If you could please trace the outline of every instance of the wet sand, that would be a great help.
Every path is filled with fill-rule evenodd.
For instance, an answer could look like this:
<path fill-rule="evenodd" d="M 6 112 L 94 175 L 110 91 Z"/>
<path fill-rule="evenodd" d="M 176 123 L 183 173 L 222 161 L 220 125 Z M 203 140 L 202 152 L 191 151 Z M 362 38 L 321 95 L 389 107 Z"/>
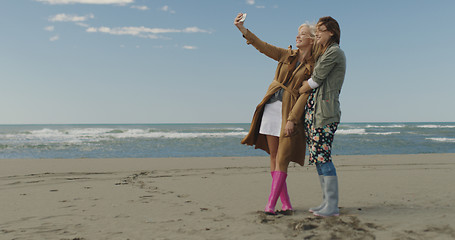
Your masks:
<path fill-rule="evenodd" d="M 455 239 L 455 193 L 452 185 L 455 179 L 455 154 L 421 154 L 407 155 L 334 156 L 334 160 L 339 176 L 341 217 L 316 218 L 306 210 L 321 203 L 321 192 L 314 166 L 298 166 L 291 164 L 287 183 L 292 203 L 297 212 L 292 216 L 267 216 L 261 213 L 269 195 L 271 179 L 268 166 L 268 158 L 262 157 L 135 159 L 0 159 L 0 239 L 124 239 L 340 239 Z"/>

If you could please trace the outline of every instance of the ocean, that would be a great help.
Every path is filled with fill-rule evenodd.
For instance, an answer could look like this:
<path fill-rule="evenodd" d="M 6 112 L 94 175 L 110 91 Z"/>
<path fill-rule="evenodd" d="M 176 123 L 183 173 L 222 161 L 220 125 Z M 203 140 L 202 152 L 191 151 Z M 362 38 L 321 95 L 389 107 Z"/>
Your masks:
<path fill-rule="evenodd" d="M 154 158 L 179 157 L 212 157 L 245 156 L 268 156 L 264 151 L 240 144 L 241 139 L 247 134 L 250 124 L 239 124 L 98 124 L 90 125 L 86 124 L 78 125 L 0 125 L 0 159 L 27 158 Z M 455 153 L 455 122 L 441 123 L 430 122 L 422 123 L 403 123 L 341 123 L 335 135 L 332 154 L 337 155 L 405 154 L 436 153 Z"/>

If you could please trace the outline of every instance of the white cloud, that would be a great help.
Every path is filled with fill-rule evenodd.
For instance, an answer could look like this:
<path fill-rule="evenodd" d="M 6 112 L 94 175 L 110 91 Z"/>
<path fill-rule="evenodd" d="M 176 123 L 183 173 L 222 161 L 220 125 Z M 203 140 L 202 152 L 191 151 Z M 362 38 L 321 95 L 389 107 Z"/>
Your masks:
<path fill-rule="evenodd" d="M 88 28 L 90 26 L 88 24 L 80 22 L 76 22 L 75 24 L 82 27 Z"/>
<path fill-rule="evenodd" d="M 267 8 L 263 5 L 255 5 L 256 4 L 256 1 L 254 0 L 246 0 L 246 4 L 250 5 L 254 5 L 256 6 L 255 7 L 259 9 L 262 9 Z M 275 8 L 277 8 L 276 4 L 274 7 Z"/>
<path fill-rule="evenodd" d="M 87 29 L 87 32 L 97 32 L 108 33 L 114 35 L 138 35 L 142 33 L 150 33 L 154 34 L 165 33 L 169 33 L 180 32 L 180 30 L 174 29 L 151 28 L 148 28 L 141 26 L 143 27 L 118 27 L 114 28 L 104 27 L 95 28 L 91 27 Z"/>
<path fill-rule="evenodd" d="M 124 5 L 129 4 L 134 2 L 134 0 L 34 0 L 38 2 L 43 2 L 45 3 L 54 5 L 55 4 L 111 4 Z"/>
<path fill-rule="evenodd" d="M 170 9 L 171 8 L 167 5 L 166 5 L 161 8 L 160 9 L 161 11 L 168 12 L 173 14 L 176 13 L 174 10 Z"/>
<path fill-rule="evenodd" d="M 55 30 L 55 27 L 53 26 L 47 26 L 43 29 L 46 31 L 47 31 L 51 32 Z"/>
<path fill-rule="evenodd" d="M 97 32 L 97 29 L 92 27 L 90 27 L 86 29 L 86 32 Z"/>
<path fill-rule="evenodd" d="M 59 36 L 58 35 L 54 35 L 56 36 L 53 36 L 49 39 L 51 42 L 59 40 Z"/>
<path fill-rule="evenodd" d="M 143 10 L 144 11 L 150 9 L 146 6 L 142 6 L 135 5 L 131 6 L 131 8 L 138 9 L 139 10 Z"/>
<path fill-rule="evenodd" d="M 178 33 L 210 33 L 209 31 L 195 27 L 188 27 L 184 29 L 157 28 L 149 28 L 142 26 L 140 27 L 115 27 L 117 28 L 101 27 L 96 28 L 94 27 L 90 27 L 86 29 L 86 32 L 94 33 L 98 32 L 103 33 L 114 35 L 128 35 L 146 38 L 155 39 L 161 38 L 162 39 L 166 37 L 157 36 L 157 34 Z"/>
<path fill-rule="evenodd" d="M 181 48 L 189 50 L 194 50 L 198 48 L 196 46 L 192 46 L 186 45 Z"/>
<path fill-rule="evenodd" d="M 210 33 L 209 31 L 201 29 L 197 27 L 188 27 L 184 29 L 183 32 L 188 33 Z"/>
<path fill-rule="evenodd" d="M 161 38 L 158 36 L 154 34 L 161 33 L 165 33 L 172 32 L 172 30 L 164 29 L 151 29 L 143 27 L 118 27 L 118 28 L 100 27 L 98 28 L 90 27 L 86 29 L 86 32 L 95 33 L 97 32 L 104 33 L 112 35 L 128 35 L 145 38 L 156 39 Z"/>
<path fill-rule="evenodd" d="M 49 18 L 48 20 L 52 22 L 81 22 L 86 21 L 89 19 L 93 19 L 95 15 L 91 14 L 83 16 L 71 15 L 70 15 L 62 13 L 63 14 L 58 14 Z"/>

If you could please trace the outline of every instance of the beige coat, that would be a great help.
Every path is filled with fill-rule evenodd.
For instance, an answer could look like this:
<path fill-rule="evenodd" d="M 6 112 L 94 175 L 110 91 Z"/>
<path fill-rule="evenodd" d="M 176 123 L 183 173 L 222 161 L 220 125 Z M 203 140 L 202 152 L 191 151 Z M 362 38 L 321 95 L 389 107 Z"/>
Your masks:
<path fill-rule="evenodd" d="M 247 44 L 251 44 L 262 53 L 279 62 L 278 63 L 274 79 L 270 85 L 263 99 L 256 108 L 248 135 L 241 141 L 242 144 L 253 145 L 258 148 L 270 153 L 265 135 L 259 134 L 259 130 L 265 105 L 275 92 L 281 88 L 285 88 L 282 101 L 282 123 L 279 141 L 279 145 L 277 159 L 296 162 L 303 166 L 305 157 L 306 145 L 306 138 L 303 125 L 304 111 L 306 103 L 308 98 L 308 94 L 299 95 L 298 91 L 304 81 L 308 80 L 311 76 L 314 65 L 314 60 L 307 61 L 295 68 L 298 50 L 285 49 L 279 48 L 262 41 L 248 30 L 244 36 L 247 40 Z M 283 134 L 287 120 L 295 122 L 295 127 L 293 135 L 289 137 Z"/>

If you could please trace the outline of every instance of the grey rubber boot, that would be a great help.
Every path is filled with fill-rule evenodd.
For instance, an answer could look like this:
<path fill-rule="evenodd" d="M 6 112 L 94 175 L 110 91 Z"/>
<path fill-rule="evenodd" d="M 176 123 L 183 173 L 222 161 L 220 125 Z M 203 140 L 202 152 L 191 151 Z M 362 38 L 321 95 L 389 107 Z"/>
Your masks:
<path fill-rule="evenodd" d="M 324 189 L 326 200 L 326 205 L 321 210 L 313 212 L 314 215 L 324 217 L 335 216 L 339 216 L 338 199 L 338 183 L 337 176 L 324 176 Z"/>
<path fill-rule="evenodd" d="M 318 211 L 322 209 L 323 209 L 326 204 L 326 200 L 324 186 L 324 179 L 323 175 L 319 175 L 320 185 L 321 183 L 322 195 L 322 199 L 323 199 L 321 204 L 319 206 L 315 207 L 309 209 L 309 212 L 314 213 L 312 212 Z"/>

